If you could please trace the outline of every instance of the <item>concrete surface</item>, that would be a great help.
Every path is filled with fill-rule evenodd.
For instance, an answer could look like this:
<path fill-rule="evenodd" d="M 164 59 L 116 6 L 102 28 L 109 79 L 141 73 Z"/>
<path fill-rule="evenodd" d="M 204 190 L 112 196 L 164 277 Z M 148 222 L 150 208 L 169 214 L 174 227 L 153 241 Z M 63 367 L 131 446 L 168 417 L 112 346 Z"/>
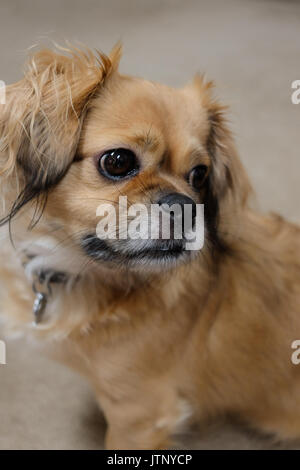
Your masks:
<path fill-rule="evenodd" d="M 291 104 L 291 82 L 300 78 L 299 62 L 300 52 L 300 2 L 288 0 L 184 0 L 50 0 L 0 0 L 0 79 L 9 83 L 19 79 L 26 49 L 37 42 L 47 42 L 47 38 L 61 41 L 65 39 L 77 40 L 108 52 L 117 39 L 122 39 L 125 45 L 121 71 L 178 86 L 184 83 L 197 71 L 204 71 L 218 83 L 219 94 L 232 108 L 231 117 L 241 156 L 255 187 L 260 205 L 265 210 L 276 210 L 293 219 L 299 219 L 300 184 L 299 128 L 300 106 Z M 7 342 L 7 366 L 0 365 L 0 449 L 94 449 L 103 447 L 104 424 L 86 384 L 70 371 L 36 354 L 32 348 L 22 340 Z M 219 424 L 209 430 L 199 430 L 184 440 L 186 447 L 240 449 L 268 448 L 272 445 L 264 439 L 234 425 Z"/>

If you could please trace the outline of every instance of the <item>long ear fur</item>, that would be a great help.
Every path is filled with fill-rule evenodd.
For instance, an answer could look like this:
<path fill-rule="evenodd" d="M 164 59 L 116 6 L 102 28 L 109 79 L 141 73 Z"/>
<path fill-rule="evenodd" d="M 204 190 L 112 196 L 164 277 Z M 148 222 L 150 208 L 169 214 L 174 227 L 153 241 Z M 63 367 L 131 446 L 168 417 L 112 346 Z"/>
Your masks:
<path fill-rule="evenodd" d="M 44 195 L 41 207 L 45 204 L 46 192 L 63 177 L 73 160 L 75 155 L 87 106 L 90 100 L 108 76 L 117 69 L 121 53 L 121 48 L 118 44 L 108 57 L 98 51 L 94 54 L 89 50 L 81 50 L 74 48 L 61 50 L 69 55 L 54 52 L 46 49 L 34 54 L 28 61 L 23 79 L 19 82 L 6 88 L 6 104 L 2 108 L 0 118 L 0 166 L 1 186 L 3 187 L 13 174 L 17 174 L 20 187 L 20 191 L 8 214 L 0 220 L 1 225 L 8 221 L 28 202 L 34 198 Z"/>
<path fill-rule="evenodd" d="M 212 95 L 212 90 L 214 87 L 214 83 L 210 81 L 206 83 L 202 76 L 196 76 L 193 84 L 198 90 L 203 105 L 206 109 L 210 127 L 206 143 L 207 150 L 211 159 L 211 171 L 208 179 L 204 203 L 206 216 L 205 219 L 213 246 L 220 251 L 228 250 L 228 246 L 226 242 L 230 236 L 226 237 L 226 231 L 230 235 L 235 231 L 232 225 L 233 219 L 237 227 L 239 218 L 242 213 L 246 208 L 252 189 L 245 170 L 238 156 L 230 130 L 226 118 L 227 107 L 220 104 Z"/>

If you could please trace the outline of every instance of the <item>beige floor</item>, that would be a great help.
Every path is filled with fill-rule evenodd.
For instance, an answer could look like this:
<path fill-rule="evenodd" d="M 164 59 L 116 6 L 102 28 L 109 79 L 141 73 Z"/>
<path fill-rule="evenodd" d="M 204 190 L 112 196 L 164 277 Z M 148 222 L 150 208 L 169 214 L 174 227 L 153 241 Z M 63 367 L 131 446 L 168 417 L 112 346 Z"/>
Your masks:
<path fill-rule="evenodd" d="M 299 148 L 300 144 L 300 107 L 291 103 L 291 82 L 300 78 L 299 60 L 300 56 L 300 1 L 284 0 L 139 0 L 0 0 L 0 78 L 8 83 L 19 78 L 26 47 L 48 38 L 77 40 L 107 52 L 117 39 L 122 39 L 125 46 L 121 70 L 173 85 L 183 84 L 195 71 L 204 71 L 218 82 L 219 94 L 233 107 L 231 116 L 242 159 L 253 181 L 260 205 L 265 210 L 276 210 L 293 219 L 299 218 L 300 187 L 299 182 L 300 160 Z M 0 366 L 0 449 L 46 449 L 50 448 L 89 449 L 102 448 L 104 424 L 85 383 L 68 370 L 39 356 L 22 340 L 7 343 L 7 366 Z M 268 448 L 270 443 L 233 425 L 219 425 L 214 429 L 198 431 L 184 441 L 188 447 L 207 448 Z"/>

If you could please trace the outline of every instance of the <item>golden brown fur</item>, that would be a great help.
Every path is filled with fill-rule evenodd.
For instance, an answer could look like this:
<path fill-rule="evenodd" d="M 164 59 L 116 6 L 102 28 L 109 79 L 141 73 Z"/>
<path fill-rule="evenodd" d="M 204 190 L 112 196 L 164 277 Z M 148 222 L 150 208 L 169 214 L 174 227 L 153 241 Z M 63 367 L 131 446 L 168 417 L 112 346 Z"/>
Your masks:
<path fill-rule="evenodd" d="M 261 216 L 249 208 L 250 185 L 236 153 L 224 115 L 226 111 L 212 96 L 212 84 L 199 77 L 181 90 L 118 74 L 120 48 L 116 46 L 110 57 L 72 50 L 69 56 L 43 50 L 32 57 L 22 80 L 7 88 L 7 104 L 0 107 L 0 153 L 2 216 L 10 225 L 14 247 L 9 238 L 7 222 L 2 229 L 0 280 L 1 300 L 0 310 L 9 331 L 22 331 L 40 342 L 41 346 L 86 375 L 93 387 L 108 422 L 107 448 L 166 448 L 172 446 L 172 436 L 189 420 L 200 420 L 227 413 L 235 413 L 251 425 L 285 439 L 300 437 L 300 367 L 291 363 L 291 343 L 300 337 L 300 229 L 276 216 Z M 207 204 L 210 226 L 204 248 L 187 262 L 154 269 L 150 267 L 110 266 L 88 259 L 80 248 L 80 237 L 94 229 L 96 209 L 102 200 L 117 201 L 120 194 L 127 195 L 131 202 L 150 202 L 158 190 L 178 191 Z M 54 252 L 66 253 L 73 274 L 81 273 L 80 281 L 57 295 L 50 305 L 47 323 L 32 327 L 32 306 L 34 298 L 30 280 L 21 265 L 21 252 L 35 247 L 46 237 L 52 237 L 51 248 L 46 250 L 45 261 L 60 266 Z M 110 185 L 95 171 L 94 156 L 104 149 L 124 146 L 135 150 L 143 163 L 143 172 L 129 180 Z M 197 196 L 183 176 L 191 167 L 204 162 L 210 169 L 209 186 Z"/>

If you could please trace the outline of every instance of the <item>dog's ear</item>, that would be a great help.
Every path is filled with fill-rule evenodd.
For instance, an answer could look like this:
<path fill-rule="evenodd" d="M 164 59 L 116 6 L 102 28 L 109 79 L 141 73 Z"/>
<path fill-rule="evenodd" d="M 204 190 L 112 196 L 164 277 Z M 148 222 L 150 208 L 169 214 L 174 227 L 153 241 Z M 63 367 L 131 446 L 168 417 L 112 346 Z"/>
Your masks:
<path fill-rule="evenodd" d="M 230 129 L 229 129 L 227 117 L 228 107 L 221 104 L 213 95 L 214 83 L 211 81 L 205 81 L 204 77 L 197 75 L 194 79 L 193 84 L 199 94 L 202 104 L 206 111 L 208 122 L 208 133 L 206 141 L 206 147 L 210 157 L 212 169 L 211 174 L 211 189 L 219 199 L 226 195 L 234 197 L 235 203 L 242 206 L 247 203 L 248 197 L 251 192 L 251 187 L 245 170 L 238 156 Z"/>
<path fill-rule="evenodd" d="M 211 159 L 212 168 L 211 177 L 211 189 L 219 199 L 226 197 L 230 197 L 234 200 L 235 204 L 242 207 L 246 205 L 251 191 L 251 187 L 245 170 L 238 156 L 231 132 L 228 127 L 226 115 L 227 107 L 221 105 L 217 103 L 213 103 L 208 110 L 208 116 L 210 128 L 206 143 L 206 146 Z"/>
<path fill-rule="evenodd" d="M 4 223 L 16 214 L 22 206 L 37 196 L 44 194 L 63 177 L 75 157 L 82 125 L 89 102 L 107 78 L 117 69 L 121 53 L 120 45 L 116 45 L 109 57 L 97 51 L 94 55 L 90 50 L 62 49 L 67 55 L 47 50 L 43 50 L 33 55 L 28 62 L 23 79 L 19 82 L 6 88 L 6 103 L 0 117 L 0 174 L 2 178 L 9 177 L 13 172 L 18 175 L 21 186 L 21 190 L 10 212 L 1 222 Z"/>
<path fill-rule="evenodd" d="M 214 97 L 212 91 L 214 87 L 214 83 L 210 81 L 206 82 L 202 76 L 196 76 L 194 80 L 193 85 L 197 90 L 198 95 L 207 114 L 208 124 L 208 132 L 206 140 L 206 148 L 211 160 L 211 168 L 207 184 L 204 203 L 206 216 L 206 221 L 211 238 L 219 249 L 226 246 L 219 231 L 233 230 L 228 221 L 233 220 L 237 221 L 240 214 L 245 208 L 252 190 L 248 177 L 237 153 L 232 135 L 227 122 L 227 107 L 219 103 Z"/>

